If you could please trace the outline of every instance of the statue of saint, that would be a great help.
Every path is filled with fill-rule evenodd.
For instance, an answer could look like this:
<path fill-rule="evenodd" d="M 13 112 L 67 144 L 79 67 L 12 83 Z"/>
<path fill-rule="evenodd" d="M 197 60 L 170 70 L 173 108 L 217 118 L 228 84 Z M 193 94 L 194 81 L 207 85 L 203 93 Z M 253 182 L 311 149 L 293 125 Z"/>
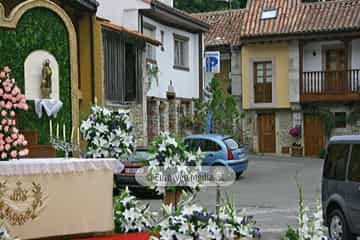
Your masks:
<path fill-rule="evenodd" d="M 50 99 L 51 90 L 52 80 L 52 70 L 50 66 L 50 60 L 48 59 L 47 58 L 44 62 L 42 70 L 41 90 L 41 94 L 43 99 Z"/>

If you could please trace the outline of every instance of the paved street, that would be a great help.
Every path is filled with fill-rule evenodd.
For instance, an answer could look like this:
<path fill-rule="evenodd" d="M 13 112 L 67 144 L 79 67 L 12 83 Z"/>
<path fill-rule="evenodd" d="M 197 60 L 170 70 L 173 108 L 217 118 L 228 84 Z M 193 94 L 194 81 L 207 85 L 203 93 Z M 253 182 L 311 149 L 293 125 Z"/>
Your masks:
<path fill-rule="evenodd" d="M 320 184 L 322 165 L 322 160 L 318 159 L 302 158 L 289 158 L 273 156 L 251 156 L 248 172 L 234 185 L 223 190 L 227 192 L 235 201 L 238 208 L 246 208 L 249 215 L 254 215 L 255 219 L 265 234 L 263 239 L 273 239 L 286 229 L 288 225 L 296 225 L 297 221 L 298 195 L 295 178 L 297 174 L 304 190 L 304 196 L 306 204 L 310 207 L 314 207 L 316 194 L 320 192 Z M 214 211 L 216 195 L 214 189 L 207 189 L 198 194 L 198 200 L 201 205 Z M 153 209 L 159 209 L 160 205 L 160 200 L 150 200 Z"/>

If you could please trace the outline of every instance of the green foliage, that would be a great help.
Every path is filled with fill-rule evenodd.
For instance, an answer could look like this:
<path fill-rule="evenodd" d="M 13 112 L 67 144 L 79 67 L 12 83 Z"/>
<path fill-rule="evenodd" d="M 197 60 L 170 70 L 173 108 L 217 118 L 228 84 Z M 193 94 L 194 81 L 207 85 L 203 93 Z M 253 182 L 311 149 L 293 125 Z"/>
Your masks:
<path fill-rule="evenodd" d="M 205 12 L 219 10 L 224 10 L 229 9 L 229 3 L 225 1 L 221 0 L 175 0 L 175 7 L 181 9 L 190 13 L 201 12 Z M 235 9 L 240 8 L 244 8 L 246 5 L 246 0 L 232 0 L 232 8 Z"/>
<path fill-rule="evenodd" d="M 65 123 L 71 130 L 71 100 L 69 48 L 68 32 L 62 20 L 54 13 L 49 10 L 42 8 L 36 8 L 26 12 L 20 20 L 16 29 L 0 28 L 0 47 L 1 51 L 0 58 L 0 66 L 9 66 L 13 71 L 12 77 L 15 78 L 20 89 L 24 92 L 24 63 L 27 56 L 33 51 L 41 49 L 49 52 L 54 55 L 58 62 L 60 71 L 60 97 L 63 104 L 63 108 L 58 115 L 55 122 Z M 20 113 L 18 117 L 18 124 L 21 129 L 36 129 L 39 133 L 39 140 L 40 144 L 45 144 L 49 142 L 48 136 L 49 134 L 49 119 L 45 113 L 40 120 L 35 113 L 33 101 L 28 101 L 29 107 L 29 111 Z"/>
<path fill-rule="evenodd" d="M 239 111 L 237 106 L 236 101 L 233 96 L 229 95 L 225 95 L 221 87 L 219 79 L 214 78 L 213 79 L 207 88 L 207 90 L 209 93 L 210 97 L 206 104 L 206 112 L 211 112 L 213 120 L 213 132 L 229 135 L 233 134 L 233 123 L 237 121 L 242 116 Z"/>
<path fill-rule="evenodd" d="M 205 131 L 206 123 L 206 117 L 208 111 L 212 113 L 213 132 L 228 135 L 233 135 L 233 124 L 237 122 L 239 119 L 244 117 L 244 114 L 239 112 L 235 98 L 233 96 L 225 94 L 218 79 L 214 78 L 206 89 L 208 94 L 208 100 L 194 99 L 194 116 L 181 119 L 180 123 L 183 128 L 190 129 L 195 133 L 202 133 Z"/>
<path fill-rule="evenodd" d="M 284 235 L 281 238 L 281 240 L 299 240 L 299 236 L 297 231 L 293 228 L 289 226 L 288 227 L 288 228 Z"/>

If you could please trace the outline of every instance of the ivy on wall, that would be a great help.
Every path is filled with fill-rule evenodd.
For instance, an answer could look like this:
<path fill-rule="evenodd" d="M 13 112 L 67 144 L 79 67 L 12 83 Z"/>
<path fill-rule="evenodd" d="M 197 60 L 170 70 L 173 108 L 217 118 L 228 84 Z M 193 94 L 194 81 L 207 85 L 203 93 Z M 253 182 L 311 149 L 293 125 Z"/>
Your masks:
<path fill-rule="evenodd" d="M 58 60 L 59 68 L 60 98 L 64 105 L 54 122 L 65 123 L 70 129 L 71 123 L 71 88 L 70 65 L 69 46 L 68 33 L 66 27 L 60 18 L 50 10 L 43 8 L 34 8 L 25 13 L 19 21 L 16 29 L 0 28 L 0 66 L 9 66 L 12 70 L 12 77 L 16 78 L 17 84 L 24 93 L 24 63 L 27 56 L 36 50 L 45 50 L 51 53 Z M 47 144 L 49 141 L 49 118 L 44 114 L 40 120 L 35 113 L 33 101 L 28 101 L 29 107 L 29 111 L 20 113 L 18 119 L 18 126 L 22 129 L 38 130 L 39 134 L 39 144 Z"/>

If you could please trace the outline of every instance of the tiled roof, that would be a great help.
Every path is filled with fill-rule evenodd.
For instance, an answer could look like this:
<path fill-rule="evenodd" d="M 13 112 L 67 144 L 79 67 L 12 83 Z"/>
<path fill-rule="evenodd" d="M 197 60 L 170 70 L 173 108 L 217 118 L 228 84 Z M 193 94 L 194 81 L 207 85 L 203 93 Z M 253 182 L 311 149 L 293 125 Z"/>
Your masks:
<path fill-rule="evenodd" d="M 228 45 L 235 46 L 240 45 L 240 35 L 242 23 L 243 14 L 243 10 L 234 10 L 230 11 L 220 11 L 201 13 L 193 14 L 191 15 L 209 24 L 211 29 L 206 33 L 205 38 L 205 42 L 206 46 L 221 46 Z"/>
<path fill-rule="evenodd" d="M 242 38 L 261 37 L 277 35 L 294 34 L 308 34 L 334 32 L 338 32 L 355 31 L 360 30 L 360 0 L 338 0 L 322 2 L 306 3 L 301 3 L 301 0 L 249 0 L 246 10 L 244 12 L 244 19 L 241 34 Z M 273 19 L 262 20 L 261 16 L 263 9 L 278 9 L 278 16 Z"/>
<path fill-rule="evenodd" d="M 157 0 L 151 0 L 151 4 L 156 7 L 160 8 L 169 12 L 180 17 L 189 21 L 202 27 L 206 29 L 209 27 L 207 23 L 198 19 L 198 18 L 193 17 L 192 15 L 184 11 L 174 7 L 168 6 L 168 5 Z"/>

